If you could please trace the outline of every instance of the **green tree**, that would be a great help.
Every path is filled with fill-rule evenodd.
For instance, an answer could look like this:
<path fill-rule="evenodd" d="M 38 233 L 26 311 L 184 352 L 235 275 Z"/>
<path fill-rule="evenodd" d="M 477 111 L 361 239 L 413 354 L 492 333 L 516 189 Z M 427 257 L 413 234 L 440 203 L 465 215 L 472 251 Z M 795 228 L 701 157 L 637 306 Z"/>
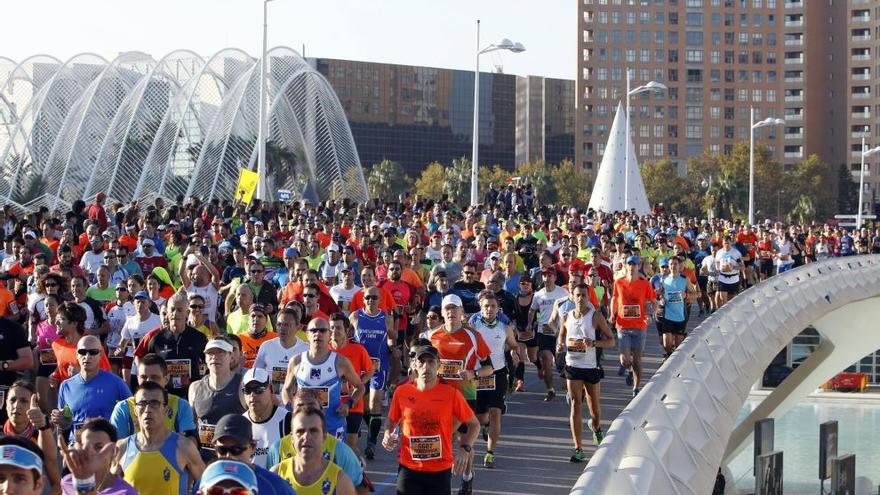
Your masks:
<path fill-rule="evenodd" d="M 415 182 L 415 193 L 422 197 L 436 200 L 440 199 L 444 191 L 444 184 L 446 175 L 446 171 L 444 166 L 438 162 L 433 162 L 423 171 L 420 176 Z"/>
<path fill-rule="evenodd" d="M 395 201 L 410 185 L 410 180 L 399 163 L 386 159 L 371 166 L 367 180 L 367 184 L 370 196 L 385 201 Z"/>
<path fill-rule="evenodd" d="M 469 159 L 465 157 L 461 157 L 453 160 L 452 166 L 446 169 L 445 174 L 445 179 L 443 183 L 443 192 L 448 195 L 450 200 L 459 204 L 469 204 L 470 198 L 471 163 Z"/>
<path fill-rule="evenodd" d="M 550 169 L 544 161 L 542 160 L 532 163 L 523 163 L 518 166 L 515 171 L 514 176 L 522 177 L 522 182 L 531 184 L 535 195 L 535 202 L 539 204 L 552 204 L 558 202 L 557 192 Z"/>
<path fill-rule="evenodd" d="M 853 179 L 852 174 L 846 164 L 841 164 L 838 169 L 838 193 L 837 210 L 843 214 L 852 214 L 856 213 L 858 200 L 858 185 Z"/>
<path fill-rule="evenodd" d="M 551 169 L 550 173 L 554 186 L 558 203 L 579 208 L 585 208 L 588 206 L 592 184 L 589 178 L 582 168 L 578 167 L 570 160 L 565 159 L 559 165 Z"/>
<path fill-rule="evenodd" d="M 643 163 L 641 167 L 641 173 L 648 199 L 651 204 L 662 203 L 670 211 L 683 211 L 684 200 L 687 190 L 688 183 L 678 172 L 676 164 L 670 160 L 665 158 L 657 161 Z"/>
<path fill-rule="evenodd" d="M 514 172 L 501 168 L 497 163 L 490 168 L 482 165 L 479 169 L 479 178 L 478 176 L 479 190 L 482 197 L 489 188 L 491 184 L 498 190 L 507 186 L 509 177 L 510 179 L 514 173 Z"/>
<path fill-rule="evenodd" d="M 793 208 L 798 212 L 792 211 L 792 215 L 803 215 L 811 221 L 815 219 L 824 220 L 834 214 L 835 198 L 834 190 L 832 186 L 834 177 L 833 171 L 831 167 L 814 154 L 799 164 L 793 173 L 793 179 L 790 183 L 790 197 L 794 198 Z M 811 208 L 807 208 L 807 198 L 809 201 Z"/>

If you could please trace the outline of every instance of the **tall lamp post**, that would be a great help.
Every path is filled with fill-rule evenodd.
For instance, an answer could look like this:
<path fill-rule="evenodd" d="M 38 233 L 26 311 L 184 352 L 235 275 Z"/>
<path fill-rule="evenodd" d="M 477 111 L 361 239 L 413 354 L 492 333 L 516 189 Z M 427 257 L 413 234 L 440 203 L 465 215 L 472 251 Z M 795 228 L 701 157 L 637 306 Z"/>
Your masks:
<path fill-rule="evenodd" d="M 480 75 L 479 62 L 480 55 L 493 51 L 506 50 L 516 53 L 520 53 L 525 51 L 525 47 L 519 42 L 515 43 L 505 37 L 500 40 L 481 49 L 480 46 L 480 21 L 477 20 L 477 45 L 475 76 L 474 87 L 474 100 L 472 164 L 471 191 L 471 206 L 475 206 L 479 203 L 478 192 L 478 159 L 479 137 L 479 79 Z"/>
<path fill-rule="evenodd" d="M 630 208 L 629 201 L 629 188 L 630 166 L 629 152 L 630 136 L 630 100 L 631 96 L 652 91 L 658 93 L 669 89 L 663 84 L 655 81 L 651 81 L 646 84 L 630 90 L 630 69 L 626 68 L 626 134 L 625 153 L 624 210 L 628 212 Z"/>
<path fill-rule="evenodd" d="M 268 3 L 274 0 L 264 0 L 263 17 L 262 48 L 260 65 L 259 114 L 258 135 L 257 139 L 258 143 L 258 150 L 257 165 L 258 179 L 255 197 L 261 200 L 269 200 L 266 172 L 266 140 L 268 133 L 267 111 L 266 107 L 267 87 L 267 25 Z"/>
<path fill-rule="evenodd" d="M 750 107 L 750 149 L 749 172 L 749 194 L 748 217 L 749 225 L 755 225 L 754 214 L 754 193 L 755 189 L 754 184 L 754 142 L 755 130 L 759 128 L 776 125 L 779 126 L 785 125 L 785 120 L 776 118 L 769 117 L 757 123 L 754 122 L 754 107 Z"/>
<path fill-rule="evenodd" d="M 875 147 L 866 151 L 866 144 L 865 137 L 862 135 L 862 148 L 861 159 L 860 174 L 859 187 L 858 206 L 856 216 L 856 229 L 861 228 L 862 224 L 863 202 L 865 171 L 865 161 L 868 156 L 878 153 L 880 153 L 880 146 Z"/>

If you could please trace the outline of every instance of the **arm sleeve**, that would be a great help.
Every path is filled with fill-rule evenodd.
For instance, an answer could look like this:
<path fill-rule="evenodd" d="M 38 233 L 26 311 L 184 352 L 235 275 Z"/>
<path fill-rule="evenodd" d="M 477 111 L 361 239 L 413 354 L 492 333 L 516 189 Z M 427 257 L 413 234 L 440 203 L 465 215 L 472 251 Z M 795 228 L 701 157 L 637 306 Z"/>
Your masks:
<path fill-rule="evenodd" d="M 197 429 L 194 419 L 194 414 L 192 408 L 186 399 L 180 398 L 178 401 L 178 410 L 175 428 L 178 433 L 183 433 L 189 431 L 193 431 Z"/>
<path fill-rule="evenodd" d="M 129 413 L 129 408 L 126 401 L 120 401 L 115 406 L 111 415 L 110 421 L 115 427 L 119 438 L 123 438 L 132 435 L 132 425 L 131 423 L 132 419 Z"/>
<path fill-rule="evenodd" d="M 339 440 L 336 447 L 334 462 L 349 476 L 355 486 L 361 485 L 363 476 L 363 467 L 351 448 L 343 442 Z"/>

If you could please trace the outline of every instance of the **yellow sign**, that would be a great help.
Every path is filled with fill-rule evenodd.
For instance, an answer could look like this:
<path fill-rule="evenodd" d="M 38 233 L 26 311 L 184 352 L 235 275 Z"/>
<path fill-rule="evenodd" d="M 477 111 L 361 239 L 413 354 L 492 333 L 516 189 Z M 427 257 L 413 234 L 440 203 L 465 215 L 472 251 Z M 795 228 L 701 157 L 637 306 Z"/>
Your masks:
<path fill-rule="evenodd" d="M 245 204 L 250 204 L 258 183 L 259 177 L 259 173 L 246 169 L 240 169 L 240 176 L 236 190 L 235 199 L 240 201 Z"/>

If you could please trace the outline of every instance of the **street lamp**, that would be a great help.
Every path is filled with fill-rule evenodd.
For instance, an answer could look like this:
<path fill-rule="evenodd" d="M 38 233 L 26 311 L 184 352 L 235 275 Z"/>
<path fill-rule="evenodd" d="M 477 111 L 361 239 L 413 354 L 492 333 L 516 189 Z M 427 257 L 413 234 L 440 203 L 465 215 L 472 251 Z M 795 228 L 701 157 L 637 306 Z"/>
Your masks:
<path fill-rule="evenodd" d="M 865 170 L 865 159 L 869 156 L 880 152 L 880 146 L 875 147 L 866 151 L 866 144 L 865 137 L 862 135 L 862 147 L 860 173 L 858 207 L 856 217 L 856 229 L 861 228 L 862 224 L 863 201 Z"/>
<path fill-rule="evenodd" d="M 624 210 L 629 212 L 629 179 L 630 173 L 629 166 L 630 122 L 630 96 L 652 91 L 658 93 L 669 89 L 663 84 L 655 81 L 651 81 L 646 84 L 630 90 L 630 71 L 628 67 L 626 70 L 626 132 L 625 155 Z"/>
<path fill-rule="evenodd" d="M 260 64 L 259 114 L 258 133 L 258 151 L 257 164 L 258 180 L 255 195 L 257 199 L 265 200 L 269 199 L 267 188 L 266 165 L 265 160 L 266 156 L 267 120 L 266 98 L 268 93 L 267 88 L 267 23 L 268 3 L 274 0 L 264 0 L 263 17 L 262 48 Z"/>
<path fill-rule="evenodd" d="M 473 134 L 471 192 L 471 206 L 475 206 L 479 203 L 478 196 L 478 158 L 479 136 L 479 58 L 481 54 L 501 50 L 506 50 L 515 53 L 520 53 L 525 51 L 525 46 L 518 42 L 513 42 L 507 38 L 503 38 L 495 43 L 489 45 L 484 48 L 480 49 L 480 21 L 477 19 L 477 47 L 474 89 Z"/>
<path fill-rule="evenodd" d="M 704 178 L 701 182 L 702 188 L 706 190 L 707 195 L 712 192 L 713 177 L 710 173 L 708 180 Z M 713 196 L 712 202 L 710 207 L 707 212 L 707 219 L 711 222 L 713 218 L 714 207 L 716 200 Z"/>
<path fill-rule="evenodd" d="M 778 126 L 785 125 L 785 120 L 776 118 L 769 117 L 757 123 L 754 122 L 754 107 L 750 107 L 750 150 L 749 173 L 749 194 L 748 217 L 749 225 L 755 225 L 754 216 L 754 138 L 755 130 L 759 128 L 776 125 Z"/>

